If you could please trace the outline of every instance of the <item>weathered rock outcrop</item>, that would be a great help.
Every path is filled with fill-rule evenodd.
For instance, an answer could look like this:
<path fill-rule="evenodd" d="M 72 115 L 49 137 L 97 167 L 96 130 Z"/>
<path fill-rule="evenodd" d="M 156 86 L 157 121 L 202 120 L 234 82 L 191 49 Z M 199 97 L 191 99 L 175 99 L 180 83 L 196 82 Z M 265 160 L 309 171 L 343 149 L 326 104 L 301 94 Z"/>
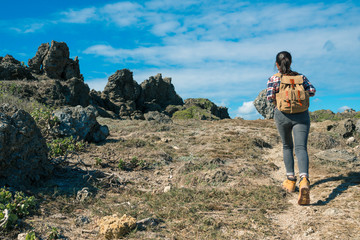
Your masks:
<path fill-rule="evenodd" d="M 48 53 L 50 48 L 50 44 L 48 43 L 42 43 L 39 47 L 34 57 L 33 58 L 28 60 L 28 65 L 30 69 L 34 72 L 39 74 L 39 73 L 43 72 L 43 62 L 45 58 L 45 57 Z"/>
<path fill-rule="evenodd" d="M 171 78 L 165 78 L 163 79 L 161 74 L 157 74 L 156 76 L 152 76 L 148 79 L 141 83 L 142 93 L 141 91 L 140 105 L 144 105 L 142 110 L 145 112 L 150 111 L 160 111 L 165 110 L 166 107 L 170 105 L 184 105 L 182 98 L 175 92 L 175 88 L 171 82 Z"/>
<path fill-rule="evenodd" d="M 23 110 L 21 110 L 7 104 L 0 106 L 0 186 L 4 186 L 6 184 L 11 186 L 22 187 L 38 182 L 41 177 L 45 177 L 51 174 L 53 168 L 47 157 L 48 149 L 45 140 L 42 136 L 40 131 L 31 115 Z"/>
<path fill-rule="evenodd" d="M 78 140 L 84 140 L 90 142 L 100 142 L 106 139 L 109 134 L 109 128 L 105 125 L 101 125 L 97 122 L 96 118 L 97 114 L 96 110 L 93 106 L 89 106 L 85 108 L 80 106 L 74 107 L 66 107 L 61 109 L 54 112 L 54 116 L 59 120 L 59 124 L 52 129 L 52 134 L 56 137 L 72 137 Z"/>
<path fill-rule="evenodd" d="M 22 99 L 35 100 L 46 105 L 58 107 L 67 106 L 75 106 L 80 105 L 84 107 L 89 105 L 93 105 L 101 116 L 122 119 L 147 119 L 143 114 L 154 111 L 172 116 L 174 112 L 191 107 L 199 108 L 205 114 L 200 114 L 202 119 L 218 119 L 229 118 L 227 108 L 219 107 L 212 103 L 203 105 L 200 101 L 196 102 L 189 100 L 187 105 L 183 107 L 184 103 L 182 99 L 176 92 L 170 78 L 163 78 L 160 73 L 155 76 L 151 76 L 140 85 L 133 79 L 133 73 L 127 69 L 118 70 L 108 78 L 108 82 L 103 92 L 91 91 L 88 86 L 84 81 L 80 71 L 78 58 L 70 59 L 69 47 L 63 42 L 52 41 L 51 44 L 45 43 L 40 45 L 34 57 L 28 61 L 29 67 L 25 67 L 18 61 L 10 56 L 4 58 L 0 58 L 0 63 L 16 65 L 17 70 L 10 73 L 6 72 L 4 79 L 13 81 L 2 81 L 0 88 L 17 97 Z M 29 79 L 33 77 L 38 81 L 15 81 L 12 79 Z M 20 74 L 20 69 L 25 71 L 23 75 Z"/>
<path fill-rule="evenodd" d="M 30 80 L 34 79 L 29 69 L 24 66 L 17 60 L 10 55 L 6 55 L 5 57 L 0 57 L 0 80 Z"/>
<path fill-rule="evenodd" d="M 28 61 L 29 68 L 33 70 L 36 73 L 43 73 L 50 78 L 55 79 L 61 79 L 65 80 L 73 78 L 82 78 L 80 73 L 79 62 L 76 56 L 74 60 L 69 58 L 69 49 L 66 43 L 62 42 L 51 41 L 51 47 L 48 43 L 44 43 L 40 45 L 36 54 L 33 58 Z"/>
<path fill-rule="evenodd" d="M 344 150 L 330 149 L 328 150 L 324 150 L 313 155 L 320 160 L 325 162 L 327 163 L 332 162 L 330 163 L 335 163 L 339 164 L 349 162 L 354 162 L 358 161 L 357 156 Z"/>
<path fill-rule="evenodd" d="M 190 98 L 185 100 L 185 105 L 179 107 L 169 106 L 166 110 L 167 113 L 174 112 L 171 117 L 179 119 L 189 119 L 194 118 L 192 119 L 209 120 L 216 120 L 230 118 L 226 107 L 219 107 L 208 99 L 200 98 Z"/>
<path fill-rule="evenodd" d="M 1 81 L 0 89 L 8 92 L 12 92 L 18 97 L 22 99 L 32 99 L 44 104 L 57 107 L 66 105 L 71 106 L 75 106 L 79 105 L 84 106 L 88 106 L 90 102 L 89 89 L 88 85 L 84 83 L 82 79 L 74 78 L 64 81 L 56 80 L 52 79 L 36 81 Z"/>
<path fill-rule="evenodd" d="M 108 109 L 114 112 L 120 116 L 130 116 L 138 108 L 136 103 L 139 98 L 141 93 L 141 89 L 138 83 L 133 80 L 133 73 L 127 69 L 122 69 L 124 70 L 119 70 L 108 78 L 108 82 L 101 96 L 102 100 L 105 105 L 105 109 Z"/>
<path fill-rule="evenodd" d="M 353 121 L 354 120 L 348 119 L 347 120 L 343 120 L 338 122 L 336 122 L 327 126 L 327 130 L 330 131 L 334 132 L 344 138 L 348 138 L 354 135 L 356 130 L 356 126 Z"/>
<path fill-rule="evenodd" d="M 262 90 L 254 101 L 253 103 L 257 111 L 266 119 L 273 119 L 274 117 L 274 105 L 271 103 L 267 101 L 266 94 L 266 89 L 265 89 L 263 90 Z"/>

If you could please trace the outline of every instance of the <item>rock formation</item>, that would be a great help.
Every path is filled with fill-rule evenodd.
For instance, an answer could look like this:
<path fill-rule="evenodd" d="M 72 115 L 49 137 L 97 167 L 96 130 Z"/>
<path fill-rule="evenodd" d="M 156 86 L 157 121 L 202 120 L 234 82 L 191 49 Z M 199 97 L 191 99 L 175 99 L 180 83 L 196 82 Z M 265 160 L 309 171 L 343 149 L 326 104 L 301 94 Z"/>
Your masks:
<path fill-rule="evenodd" d="M 217 107 L 214 103 L 207 99 L 201 98 L 190 98 L 185 100 L 185 105 L 179 107 L 169 106 L 166 110 L 166 112 L 175 112 L 172 114 L 173 118 L 184 119 L 191 119 L 191 118 L 203 120 L 216 120 L 230 118 L 226 107 Z"/>
<path fill-rule="evenodd" d="M 51 130 L 55 137 L 69 137 L 71 136 L 75 139 L 80 140 L 84 140 L 90 142 L 100 142 L 106 139 L 109 135 L 109 131 L 106 125 L 101 126 L 96 119 L 96 110 L 93 106 L 89 106 L 85 108 L 78 106 L 74 107 L 66 107 L 61 109 L 54 112 L 54 116 L 59 120 L 59 124 Z"/>
<path fill-rule="evenodd" d="M 344 120 L 342 120 L 334 123 L 327 126 L 328 131 L 334 132 L 335 133 L 343 137 L 344 138 L 348 138 L 354 135 L 356 131 L 356 126 L 353 121 L 354 120 L 348 119 Z"/>
<path fill-rule="evenodd" d="M 156 76 L 152 76 L 148 79 L 141 83 L 141 88 L 142 90 L 140 102 L 144 104 L 143 107 L 145 112 L 150 111 L 160 111 L 165 110 L 166 107 L 170 105 L 184 105 L 182 98 L 176 93 L 173 85 L 171 82 L 171 78 L 165 78 L 163 79 L 161 74 L 157 74 Z"/>
<path fill-rule="evenodd" d="M 120 116 L 129 116 L 138 108 L 136 103 L 141 93 L 141 89 L 137 82 L 133 80 L 133 73 L 127 69 L 122 69 L 124 70 L 119 70 L 108 78 L 108 82 L 104 89 L 102 93 L 102 100 L 105 104 L 107 102 L 105 109 L 110 107 L 116 109 L 108 109 L 113 111 Z M 110 100 L 110 104 L 108 100 Z"/>
<path fill-rule="evenodd" d="M 0 57 L 0 80 L 30 80 L 34 79 L 29 69 L 24 66 L 17 60 L 10 55 L 6 55 L 5 57 Z"/>
<path fill-rule="evenodd" d="M 271 103 L 267 101 L 266 94 L 266 89 L 265 89 L 263 90 L 262 90 L 254 101 L 253 103 L 257 111 L 266 119 L 273 119 L 274 117 L 274 105 Z"/>
<path fill-rule="evenodd" d="M 74 60 L 69 58 L 69 47 L 63 42 L 52 41 L 51 44 L 45 43 L 40 45 L 34 57 L 28 60 L 29 67 L 24 66 L 10 55 L 0 59 L 0 80 L 3 79 L 1 83 L 0 89 L 11 93 L 22 99 L 35 100 L 46 105 L 55 107 L 72 106 L 80 105 L 84 107 L 93 105 L 101 116 L 119 119 L 148 119 L 143 114 L 154 111 L 172 116 L 175 111 L 184 110 L 184 103 L 182 99 L 176 92 L 170 78 L 163 78 L 160 73 L 155 76 L 151 76 L 139 85 L 133 78 L 133 73 L 127 69 L 118 70 L 108 78 L 108 82 L 103 92 L 91 91 L 80 73 L 79 61 L 76 56 Z M 189 100 L 186 107 L 195 105 L 207 113 L 202 115 L 201 119 L 218 119 L 229 118 L 227 108 L 218 107 L 212 103 L 208 106 L 203 105 L 199 102 L 196 103 Z M 14 81 L 12 80 L 33 79 L 37 81 Z M 155 115 L 153 113 L 148 116 Z"/>
<path fill-rule="evenodd" d="M 50 78 L 55 79 L 61 79 L 65 80 L 73 78 L 82 78 L 80 73 L 79 62 L 77 57 L 73 60 L 69 58 L 69 49 L 66 43 L 60 42 L 52 41 L 50 47 L 49 43 L 44 43 L 40 45 L 36 54 L 33 58 L 28 61 L 29 68 L 33 70 L 36 73 L 43 73 Z"/>
<path fill-rule="evenodd" d="M 23 110 L 21 110 L 7 104 L 0 106 L 0 186 L 8 185 L 13 186 L 26 186 L 38 182 L 41 177 L 45 177 L 51 174 L 52 170 L 52 166 L 47 157 L 48 149 L 45 140 L 42 136 L 40 131 L 31 115 Z"/>

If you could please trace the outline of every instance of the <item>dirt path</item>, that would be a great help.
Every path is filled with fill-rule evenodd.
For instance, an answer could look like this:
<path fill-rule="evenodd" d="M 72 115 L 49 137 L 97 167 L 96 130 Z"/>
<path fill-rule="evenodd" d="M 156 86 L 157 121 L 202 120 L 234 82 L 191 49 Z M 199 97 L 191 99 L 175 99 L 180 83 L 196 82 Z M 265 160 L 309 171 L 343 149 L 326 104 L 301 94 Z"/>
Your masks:
<path fill-rule="evenodd" d="M 310 162 L 311 198 L 311 204 L 308 206 L 301 206 L 297 204 L 298 193 L 298 189 L 288 197 L 290 206 L 283 213 L 272 216 L 272 220 L 281 230 L 286 239 L 360 239 L 360 194 L 359 171 L 355 171 L 356 176 L 346 176 L 346 173 L 356 169 L 347 169 L 347 172 L 338 172 L 328 174 L 324 174 L 319 167 L 312 167 Z M 282 159 L 282 146 L 279 144 L 268 151 L 265 156 L 271 162 L 279 166 L 279 170 L 272 173 L 272 178 L 280 184 L 281 184 L 285 176 L 285 168 Z M 310 161 L 314 158 L 313 154 L 309 153 Z"/>

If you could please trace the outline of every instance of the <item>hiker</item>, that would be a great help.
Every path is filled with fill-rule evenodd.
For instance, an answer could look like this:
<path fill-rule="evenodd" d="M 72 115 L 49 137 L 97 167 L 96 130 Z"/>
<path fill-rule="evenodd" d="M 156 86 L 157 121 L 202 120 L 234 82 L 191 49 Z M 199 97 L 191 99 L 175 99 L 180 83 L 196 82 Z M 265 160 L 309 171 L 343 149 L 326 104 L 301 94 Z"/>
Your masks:
<path fill-rule="evenodd" d="M 295 144 L 295 153 L 298 161 L 299 175 L 300 179 L 299 184 L 299 193 L 298 204 L 302 205 L 306 205 L 310 204 L 310 198 L 309 161 L 307 150 L 307 143 L 310 126 L 310 119 L 308 110 L 309 104 L 309 97 L 314 96 L 316 91 L 314 87 L 305 76 L 296 72 L 291 70 L 292 58 L 290 52 L 282 51 L 277 54 L 276 59 L 276 66 L 279 72 L 268 79 L 267 86 L 267 100 L 275 105 L 274 117 L 277 128 L 282 140 L 283 146 L 283 158 L 286 170 L 286 179 L 282 184 L 282 188 L 289 192 L 295 192 L 296 180 L 294 169 L 294 159 L 293 150 Z"/>

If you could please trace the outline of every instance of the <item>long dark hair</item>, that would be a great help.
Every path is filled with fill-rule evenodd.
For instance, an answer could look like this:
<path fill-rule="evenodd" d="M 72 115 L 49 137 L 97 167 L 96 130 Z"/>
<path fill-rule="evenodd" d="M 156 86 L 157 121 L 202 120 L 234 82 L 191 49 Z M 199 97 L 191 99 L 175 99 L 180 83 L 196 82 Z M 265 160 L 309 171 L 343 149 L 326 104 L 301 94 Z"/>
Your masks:
<path fill-rule="evenodd" d="M 276 57 L 276 62 L 279 66 L 279 70 L 281 74 L 295 76 L 293 75 L 298 75 L 298 73 L 291 70 L 292 57 L 290 53 L 286 51 L 281 51 L 283 52 L 279 52 Z"/>

